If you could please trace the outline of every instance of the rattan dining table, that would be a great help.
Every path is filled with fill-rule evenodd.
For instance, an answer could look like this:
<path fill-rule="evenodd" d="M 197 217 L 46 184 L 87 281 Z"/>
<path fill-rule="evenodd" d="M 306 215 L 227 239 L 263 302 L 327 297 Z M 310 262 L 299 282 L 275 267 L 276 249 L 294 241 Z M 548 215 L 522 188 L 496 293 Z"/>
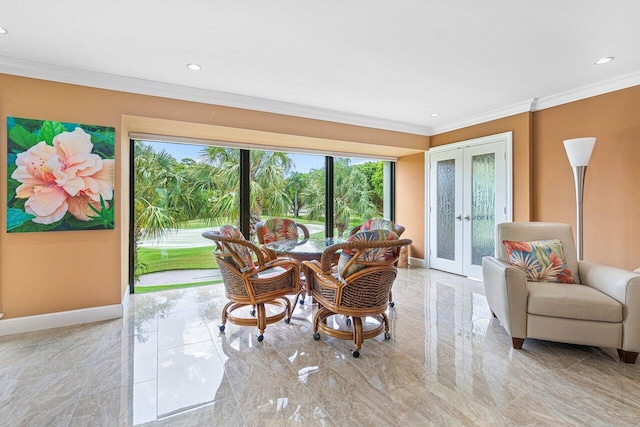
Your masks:
<path fill-rule="evenodd" d="M 344 242 L 344 239 L 334 238 L 310 238 L 302 240 L 280 240 L 264 244 L 265 247 L 274 251 L 278 254 L 285 254 L 291 259 L 299 262 L 306 261 L 311 261 L 315 260 L 320 261 L 324 250 L 331 245 Z M 306 267 L 302 265 L 302 275 L 301 280 L 304 292 L 312 296 L 312 302 L 316 303 L 312 290 L 307 286 L 309 273 Z M 334 264 L 338 263 L 339 252 L 334 255 L 332 262 Z M 299 303 L 304 304 L 304 294 Z"/>

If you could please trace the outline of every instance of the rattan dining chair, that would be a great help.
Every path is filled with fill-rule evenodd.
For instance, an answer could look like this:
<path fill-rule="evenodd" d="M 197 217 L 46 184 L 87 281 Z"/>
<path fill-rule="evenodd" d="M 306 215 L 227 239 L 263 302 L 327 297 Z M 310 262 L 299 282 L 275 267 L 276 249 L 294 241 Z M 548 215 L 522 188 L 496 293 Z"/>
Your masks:
<path fill-rule="evenodd" d="M 405 232 L 405 227 L 388 220 L 380 218 L 365 220 L 363 223 L 352 228 L 349 233 L 349 236 L 361 231 L 367 231 L 375 229 L 379 229 L 388 230 L 394 231 L 399 238 Z"/>
<path fill-rule="evenodd" d="M 396 262 L 401 247 L 412 244 L 410 239 L 399 239 L 395 233 L 387 230 L 372 230 L 354 234 L 345 242 L 329 246 L 323 253 L 320 261 L 304 261 L 302 266 L 306 269 L 308 285 L 313 296 L 319 304 L 313 321 L 314 339 L 320 339 L 320 331 L 336 338 L 353 340 L 355 347 L 352 355 L 357 358 L 364 340 L 375 337 L 384 331 L 386 340 L 390 338 L 389 320 L 386 314 L 388 297 L 397 274 Z M 347 324 L 348 329 L 333 326 L 326 320 L 333 315 L 343 315 L 352 318 Z M 366 331 L 363 327 L 364 318 L 370 318 L 379 324 L 373 328 Z M 332 257 L 341 250 L 337 273 L 332 273 Z"/>
<path fill-rule="evenodd" d="M 287 295 L 297 294 L 300 289 L 300 269 L 299 264 L 293 261 L 281 259 L 267 260 L 261 249 L 244 238 L 241 232 L 234 226 L 226 225 L 221 227 L 219 232 L 215 231 L 209 231 L 202 233 L 203 237 L 212 240 L 217 244 L 214 254 L 224 282 L 226 298 L 230 301 L 223 307 L 221 324 L 218 329 L 224 333 L 226 321 L 243 326 L 257 326 L 259 330 L 258 341 L 262 341 L 264 337 L 264 331 L 267 325 L 283 319 L 289 324 L 292 313 L 292 306 Z M 242 317 L 234 311 L 251 305 L 250 317 Z M 266 305 L 273 305 L 283 309 L 275 314 L 267 315 Z"/>
<path fill-rule="evenodd" d="M 389 230 L 394 231 L 399 238 L 405 231 L 405 227 L 388 220 L 380 218 L 376 218 L 374 219 L 370 219 L 365 221 L 361 224 L 351 229 L 349 236 L 361 231 L 367 231 L 376 229 Z M 392 292 L 390 292 L 389 297 L 389 306 L 394 308 L 395 304 L 393 298 Z M 397 268 L 397 262 L 396 265 Z"/>
<path fill-rule="evenodd" d="M 256 223 L 256 234 L 258 241 L 262 248 L 270 259 L 275 259 L 278 255 L 275 251 L 263 245 L 276 241 L 287 240 L 300 240 L 301 233 L 304 240 L 309 238 L 309 231 L 305 225 L 290 219 L 282 218 L 272 218 Z"/>
<path fill-rule="evenodd" d="M 261 248 L 267 256 L 269 260 L 274 260 L 278 258 L 280 254 L 265 245 L 269 243 L 285 240 L 302 242 L 309 239 L 310 235 L 306 226 L 293 220 L 285 218 L 272 218 L 256 223 L 256 235 Z M 300 288 L 294 300 L 294 305 L 299 300 L 301 305 L 304 303 L 307 292 L 303 283 Z M 287 259 L 289 258 L 285 255 L 279 257 Z M 300 238 L 302 235 L 302 241 Z"/>

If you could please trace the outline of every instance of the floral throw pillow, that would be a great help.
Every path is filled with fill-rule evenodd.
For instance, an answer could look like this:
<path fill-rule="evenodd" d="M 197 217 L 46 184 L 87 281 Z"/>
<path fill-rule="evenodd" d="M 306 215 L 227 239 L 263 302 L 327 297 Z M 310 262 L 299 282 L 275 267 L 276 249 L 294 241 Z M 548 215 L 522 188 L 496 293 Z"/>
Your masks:
<path fill-rule="evenodd" d="M 271 243 L 275 241 L 288 240 L 298 240 L 298 234 L 297 225 L 295 221 L 289 219 L 277 218 L 272 218 L 265 221 L 263 227 L 263 238 L 265 243 Z"/>
<path fill-rule="evenodd" d="M 251 270 L 255 268 L 251 253 L 248 247 L 235 243 L 228 243 L 228 248 L 237 254 L 242 263 L 238 264 L 237 260 L 229 257 L 237 266 L 241 270 L 247 269 Z M 245 240 L 243 235 L 239 229 L 231 225 L 224 225 L 220 227 L 220 235 L 240 240 Z"/>
<path fill-rule="evenodd" d="M 388 220 L 380 218 L 370 219 L 364 222 L 360 228 L 359 232 L 374 230 L 374 229 L 393 230 L 394 228 L 394 223 Z"/>
<path fill-rule="evenodd" d="M 357 249 L 344 249 L 341 253 L 337 268 L 339 277 L 345 278 L 365 268 L 365 265 L 355 262 L 347 268 L 349 261 L 355 256 L 358 251 Z M 360 232 L 353 234 L 346 242 L 398 240 L 397 236 L 393 231 L 378 229 Z M 366 249 L 358 260 L 369 262 L 378 261 L 387 261 L 398 257 L 399 247 L 388 247 L 386 248 L 374 248 Z"/>
<path fill-rule="evenodd" d="M 543 240 L 526 242 L 520 241 L 503 241 L 511 264 L 524 272 L 528 281 L 540 282 L 538 281 L 566 283 L 575 283 L 571 273 L 566 262 L 561 241 L 557 239 L 552 239 L 548 240 Z"/>

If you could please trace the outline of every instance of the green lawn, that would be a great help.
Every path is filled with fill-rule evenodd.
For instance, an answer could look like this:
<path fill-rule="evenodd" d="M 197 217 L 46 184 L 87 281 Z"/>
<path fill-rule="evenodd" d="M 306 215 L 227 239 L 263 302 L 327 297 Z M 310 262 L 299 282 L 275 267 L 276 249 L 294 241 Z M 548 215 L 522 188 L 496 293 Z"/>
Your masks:
<path fill-rule="evenodd" d="M 193 269 L 211 269 L 218 268 L 213 255 L 213 246 L 207 247 L 182 248 L 168 249 L 160 249 L 143 247 L 138 249 L 138 261 L 146 265 L 145 273 L 149 273 L 174 270 Z"/>
<path fill-rule="evenodd" d="M 150 273 L 175 270 L 192 269 L 207 269 L 218 268 L 212 253 L 214 247 L 211 246 L 207 247 L 182 248 L 168 249 L 162 249 L 142 247 L 138 249 L 138 261 L 146 266 L 145 273 Z M 203 220 L 194 220 L 183 224 L 184 228 L 199 228 L 203 227 Z M 322 221 L 311 221 L 300 218 L 301 222 L 307 223 L 322 224 Z M 315 233 L 310 237 L 320 237 L 324 235 L 324 231 L 323 232 Z M 362 222 L 359 220 L 354 220 L 352 227 Z"/>
<path fill-rule="evenodd" d="M 194 283 L 172 284 L 152 286 L 135 286 L 135 293 L 137 294 L 151 292 L 161 291 L 165 290 L 186 288 L 193 287 L 203 286 L 222 283 L 222 280 L 214 280 L 210 281 L 200 282 Z"/>

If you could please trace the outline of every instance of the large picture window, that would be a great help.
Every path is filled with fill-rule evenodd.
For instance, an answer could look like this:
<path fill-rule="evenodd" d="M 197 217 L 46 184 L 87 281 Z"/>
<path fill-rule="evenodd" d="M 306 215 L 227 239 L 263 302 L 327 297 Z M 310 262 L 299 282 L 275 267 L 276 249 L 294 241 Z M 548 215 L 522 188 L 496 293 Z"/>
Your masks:
<path fill-rule="evenodd" d="M 383 217 L 393 220 L 393 162 L 374 159 L 326 156 L 322 154 L 253 149 L 249 150 L 219 145 L 203 145 L 157 141 L 132 140 L 132 175 L 131 287 L 138 292 L 135 285 L 139 277 L 166 269 L 216 269 L 209 241 L 201 237 L 202 231 L 228 224 L 238 226 L 247 238 L 255 241 L 255 223 L 274 217 L 291 218 L 306 225 L 312 237 L 331 237 L 346 238 L 353 227 L 370 218 Z"/>

